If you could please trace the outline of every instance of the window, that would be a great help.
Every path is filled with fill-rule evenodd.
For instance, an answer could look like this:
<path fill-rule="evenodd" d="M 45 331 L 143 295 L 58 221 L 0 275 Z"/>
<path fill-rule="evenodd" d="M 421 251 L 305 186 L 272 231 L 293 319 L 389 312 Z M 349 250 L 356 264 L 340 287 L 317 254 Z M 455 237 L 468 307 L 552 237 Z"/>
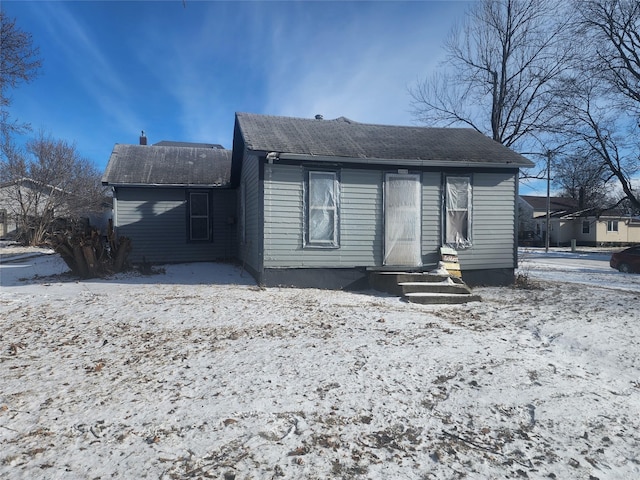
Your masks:
<path fill-rule="evenodd" d="M 308 171 L 307 203 L 307 233 L 306 244 L 310 246 L 338 247 L 338 180 L 336 172 L 318 171 Z"/>
<path fill-rule="evenodd" d="M 607 223 L 607 232 L 618 232 L 618 221 L 616 220 L 608 220 Z"/>
<path fill-rule="evenodd" d="M 446 208 L 445 229 L 445 244 L 454 248 L 469 248 L 471 245 L 471 200 L 472 194 L 470 177 L 458 177 L 450 176 L 446 178 L 445 204 Z"/>
<path fill-rule="evenodd" d="M 190 241 L 207 241 L 211 240 L 210 216 L 210 200 L 208 192 L 189 192 L 188 197 L 189 227 L 188 237 Z"/>
<path fill-rule="evenodd" d="M 582 223 L 582 233 L 585 234 L 589 234 L 590 232 L 590 223 L 588 220 L 584 220 Z"/>

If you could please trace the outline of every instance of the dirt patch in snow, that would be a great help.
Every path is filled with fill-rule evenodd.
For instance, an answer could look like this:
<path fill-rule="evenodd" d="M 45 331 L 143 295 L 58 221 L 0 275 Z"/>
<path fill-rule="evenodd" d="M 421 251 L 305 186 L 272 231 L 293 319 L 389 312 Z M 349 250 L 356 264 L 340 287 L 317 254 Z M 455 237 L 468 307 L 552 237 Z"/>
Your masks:
<path fill-rule="evenodd" d="M 217 478 L 221 479 L 512 478 L 639 478 L 640 412 L 640 343 L 636 338 L 639 292 L 611 292 L 597 286 L 544 282 L 544 289 L 479 288 L 483 302 L 457 306 L 421 306 L 373 293 L 330 292 L 310 289 L 259 289 L 235 267 L 227 265 L 166 266 L 166 274 L 147 277 L 131 274 L 91 282 L 17 281 L 3 287 L 0 299 L 0 476 L 15 478 Z M 42 275 L 51 271 L 32 265 Z"/>

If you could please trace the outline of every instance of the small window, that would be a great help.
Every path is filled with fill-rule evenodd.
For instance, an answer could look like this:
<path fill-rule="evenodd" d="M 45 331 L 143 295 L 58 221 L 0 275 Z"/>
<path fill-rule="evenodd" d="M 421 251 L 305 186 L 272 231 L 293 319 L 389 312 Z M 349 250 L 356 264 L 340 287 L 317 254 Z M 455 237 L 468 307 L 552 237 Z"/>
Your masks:
<path fill-rule="evenodd" d="M 308 175 L 307 202 L 307 245 L 313 246 L 338 247 L 338 207 L 338 180 L 336 172 L 309 171 Z"/>
<path fill-rule="evenodd" d="M 472 195 L 470 177 L 457 177 L 451 176 L 446 178 L 445 204 L 446 208 L 445 231 L 445 244 L 454 248 L 467 248 L 471 246 L 471 199 Z"/>
<path fill-rule="evenodd" d="M 189 241 L 208 241 L 211 239 L 210 218 L 210 201 L 208 192 L 189 192 L 188 210 L 189 212 Z"/>
<path fill-rule="evenodd" d="M 608 220 L 607 223 L 607 232 L 618 232 L 618 221 L 616 220 Z"/>
<path fill-rule="evenodd" d="M 585 234 L 589 234 L 590 232 L 590 222 L 586 220 L 582 222 L 582 233 Z"/>

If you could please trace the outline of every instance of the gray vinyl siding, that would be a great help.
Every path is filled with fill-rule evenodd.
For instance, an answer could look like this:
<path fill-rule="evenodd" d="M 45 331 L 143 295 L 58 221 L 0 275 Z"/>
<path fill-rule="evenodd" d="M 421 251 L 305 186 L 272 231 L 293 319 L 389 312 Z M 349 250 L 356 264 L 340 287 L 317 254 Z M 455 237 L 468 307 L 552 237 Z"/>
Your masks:
<path fill-rule="evenodd" d="M 515 227 L 516 195 L 517 186 L 515 173 L 473 173 L 472 206 L 472 248 L 458 251 L 462 270 L 515 268 L 514 250 L 515 240 Z"/>
<path fill-rule="evenodd" d="M 186 190 L 181 188 L 127 188 L 121 187 L 116 189 L 114 201 L 115 205 L 115 215 L 114 222 L 118 235 L 130 237 L 132 241 L 132 251 L 129 256 L 130 262 L 137 263 L 145 260 L 154 263 L 165 263 L 203 261 L 210 261 L 237 257 L 234 221 L 236 193 L 231 190 L 213 190 L 212 232 L 214 241 L 193 243 L 187 242 Z"/>
<path fill-rule="evenodd" d="M 263 216 L 262 211 L 262 191 L 260 179 L 260 166 L 258 156 L 251 154 L 244 157 L 242 168 L 241 183 L 244 184 L 245 200 L 245 217 L 244 221 L 245 235 L 245 241 L 240 245 L 238 254 L 240 260 L 256 272 L 262 272 L 262 246 L 263 242 L 262 233 L 262 220 Z M 238 206 L 242 200 L 238 197 Z M 237 194 L 240 194 L 240 188 Z"/>
<path fill-rule="evenodd" d="M 439 172 L 426 172 L 422 174 L 422 255 L 423 265 L 436 265 L 440 258 L 439 249 L 441 245 L 441 223 L 442 208 L 441 204 L 442 194 L 442 174 Z"/>
<path fill-rule="evenodd" d="M 304 246 L 305 213 L 304 200 L 305 169 L 300 165 L 265 165 L 264 198 L 264 268 L 376 267 L 382 265 L 383 243 L 383 170 L 340 169 L 340 199 L 339 248 L 313 248 Z M 474 173 L 473 178 L 472 237 L 473 247 L 459 252 L 462 270 L 514 268 L 516 176 L 509 173 Z M 439 248 L 442 242 L 442 173 L 425 171 L 422 175 L 422 257 L 424 265 L 435 265 L 439 259 Z"/>
<path fill-rule="evenodd" d="M 357 170 L 350 170 L 346 169 L 341 171 L 342 178 L 341 225 L 341 237 L 345 241 L 341 241 L 342 259 L 344 266 L 377 266 L 382 264 L 384 236 L 383 231 L 383 172 L 379 171 Z"/>
<path fill-rule="evenodd" d="M 264 226 L 264 265 L 268 268 L 290 267 L 299 268 L 311 268 L 328 267 L 345 268 L 361 266 L 375 266 L 381 262 L 382 248 L 382 172 L 376 171 L 340 169 L 339 248 L 321 248 L 307 247 L 303 246 L 305 225 L 304 198 L 305 168 L 299 166 L 277 165 L 265 165 L 264 208 L 265 213 Z"/>
<path fill-rule="evenodd" d="M 264 174 L 264 264 L 265 268 L 287 266 L 301 266 L 305 265 L 302 249 L 303 233 L 303 187 L 304 177 L 302 167 L 298 166 L 270 165 L 266 164 Z"/>

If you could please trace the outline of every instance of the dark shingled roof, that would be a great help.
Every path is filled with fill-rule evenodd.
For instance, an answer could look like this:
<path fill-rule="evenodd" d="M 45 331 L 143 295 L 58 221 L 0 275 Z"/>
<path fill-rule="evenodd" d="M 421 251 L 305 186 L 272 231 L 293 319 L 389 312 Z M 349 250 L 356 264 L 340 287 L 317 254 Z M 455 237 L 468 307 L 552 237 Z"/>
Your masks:
<path fill-rule="evenodd" d="M 231 151 L 226 149 L 179 146 L 148 146 L 116 144 L 111 155 L 102 180 L 103 184 L 114 185 L 144 185 L 207 186 L 225 187 L 230 185 Z"/>
<path fill-rule="evenodd" d="M 222 145 L 218 144 L 200 143 L 187 142 L 175 141 L 171 141 L 163 140 L 152 145 L 155 146 L 170 146 L 191 147 L 204 148 L 208 148 L 225 149 Z"/>
<path fill-rule="evenodd" d="M 464 128 L 435 128 L 381 125 L 358 123 L 343 117 L 333 120 L 321 120 L 237 113 L 236 118 L 238 128 L 247 149 L 255 151 L 284 153 L 323 157 L 342 157 L 346 159 L 361 159 L 369 164 L 381 159 L 385 163 L 394 163 L 421 166 L 438 165 L 454 163 L 479 164 L 500 166 L 529 167 L 534 164 L 528 159 L 472 129 Z"/>
<path fill-rule="evenodd" d="M 560 211 L 565 213 L 576 210 L 578 207 L 578 201 L 569 197 L 550 197 L 550 212 L 556 212 Z M 547 200 L 547 196 L 533 196 L 521 195 L 521 198 L 529 204 L 535 211 L 546 211 Z"/>

